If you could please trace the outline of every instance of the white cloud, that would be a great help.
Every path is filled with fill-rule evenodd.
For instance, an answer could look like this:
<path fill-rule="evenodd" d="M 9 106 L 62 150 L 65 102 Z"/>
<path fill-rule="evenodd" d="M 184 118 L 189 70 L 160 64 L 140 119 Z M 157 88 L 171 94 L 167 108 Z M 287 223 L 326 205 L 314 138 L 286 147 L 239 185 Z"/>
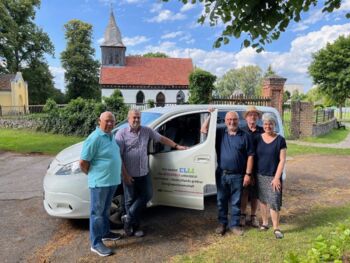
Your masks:
<path fill-rule="evenodd" d="M 151 39 L 144 36 L 136 36 L 134 37 L 124 37 L 123 40 L 122 40 L 125 46 L 134 46 L 138 45 L 142 43 L 148 42 Z"/>
<path fill-rule="evenodd" d="M 148 42 L 151 39 L 144 36 L 137 36 L 133 37 L 123 37 L 122 41 L 125 46 L 134 46 L 138 45 L 142 43 Z M 101 45 L 103 43 L 104 39 L 105 38 L 101 38 L 97 40 L 98 45 Z"/>
<path fill-rule="evenodd" d="M 153 4 L 151 9 L 150 10 L 151 13 L 155 13 L 161 10 L 163 5 L 162 3 L 156 3 L 154 4 Z"/>
<path fill-rule="evenodd" d="M 172 32 L 165 34 L 161 36 L 161 39 L 170 39 L 178 37 L 184 34 L 184 32 L 182 31 L 175 31 L 177 32 Z"/>
<path fill-rule="evenodd" d="M 54 83 L 55 88 L 59 89 L 63 92 L 65 92 L 65 85 L 64 76 L 65 70 L 61 67 L 59 67 L 49 66 L 49 69 L 52 74 L 54 78 Z"/>
<path fill-rule="evenodd" d="M 316 52 L 327 45 L 328 42 L 332 42 L 337 39 L 340 35 L 349 35 L 350 29 L 350 23 L 342 25 L 327 26 L 322 27 L 319 31 L 311 32 L 305 35 L 298 37 L 292 41 L 290 50 L 286 52 L 274 52 L 264 51 L 260 53 L 256 53 L 252 48 L 243 49 L 238 52 L 229 52 L 218 50 L 208 51 L 196 48 L 181 48 L 177 47 L 175 42 L 168 41 L 162 42 L 157 46 L 150 45 L 146 46 L 144 50 L 135 53 L 160 52 L 165 53 L 171 57 L 191 57 L 195 65 L 216 75 L 221 76 L 230 69 L 250 65 L 257 65 L 264 70 L 271 64 L 276 73 L 281 76 L 287 78 L 287 82 L 292 83 L 298 83 L 302 85 L 306 91 L 312 87 L 312 81 L 308 75 L 307 70 L 312 58 L 312 53 Z"/>
<path fill-rule="evenodd" d="M 164 10 L 160 10 L 158 14 L 150 19 L 146 20 L 149 22 L 155 22 L 160 23 L 165 21 L 169 21 L 182 20 L 186 18 L 186 17 L 184 14 L 180 13 L 173 13 L 172 11 L 165 9 Z"/>
<path fill-rule="evenodd" d="M 181 7 L 180 12 L 186 12 L 196 7 L 197 6 L 189 2 L 187 3 Z"/>

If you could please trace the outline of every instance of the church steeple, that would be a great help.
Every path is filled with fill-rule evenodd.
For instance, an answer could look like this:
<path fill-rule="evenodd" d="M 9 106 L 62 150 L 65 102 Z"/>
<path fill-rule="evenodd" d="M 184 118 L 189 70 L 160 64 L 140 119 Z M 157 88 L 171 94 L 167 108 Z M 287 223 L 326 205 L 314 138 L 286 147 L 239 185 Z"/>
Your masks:
<path fill-rule="evenodd" d="M 120 31 L 116 23 L 113 11 L 111 10 L 109 21 L 108 25 L 105 31 L 104 40 L 100 47 L 101 47 L 102 57 L 102 66 L 125 66 L 125 54 L 126 48 L 123 43 Z"/>

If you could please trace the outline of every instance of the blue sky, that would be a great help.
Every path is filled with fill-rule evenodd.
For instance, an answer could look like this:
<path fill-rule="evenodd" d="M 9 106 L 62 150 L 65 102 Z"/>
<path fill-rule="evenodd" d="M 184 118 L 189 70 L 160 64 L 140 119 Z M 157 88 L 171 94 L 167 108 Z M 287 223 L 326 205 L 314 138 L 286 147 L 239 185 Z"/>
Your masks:
<path fill-rule="evenodd" d="M 350 31 L 350 20 L 345 18 L 345 14 L 350 11 L 350 0 L 343 0 L 341 8 L 331 14 L 322 14 L 320 5 L 312 8 L 308 13 L 303 14 L 301 23 L 291 23 L 287 31 L 282 34 L 280 39 L 265 47 L 265 51 L 259 54 L 250 48 L 241 49 L 241 40 L 232 38 L 230 43 L 216 50 L 212 46 L 214 41 L 223 29 L 223 24 L 212 28 L 207 24 L 199 25 L 196 21 L 202 12 L 203 8 L 201 4 L 193 5 L 189 4 L 185 5 L 175 0 L 171 0 L 167 3 L 158 1 L 142 0 L 43 0 L 36 16 L 36 24 L 48 34 L 55 47 L 55 58 L 47 57 L 51 72 L 53 73 L 56 87 L 64 90 L 64 71 L 60 63 L 60 53 L 65 49 L 64 24 L 75 18 L 93 25 L 93 44 L 96 51 L 96 59 L 100 60 L 100 45 L 107 25 L 112 4 L 117 24 L 122 34 L 123 42 L 127 49 L 127 55 L 151 52 L 163 52 L 172 57 L 192 57 L 194 65 L 209 71 L 219 77 L 229 70 L 248 65 L 258 65 L 265 71 L 270 63 L 277 74 L 286 78 L 288 84 L 298 84 L 303 86 L 305 92 L 312 87 L 312 81 L 306 72 L 311 60 L 311 54 L 324 47 L 327 42 L 332 42 L 341 35 L 348 35 Z"/>

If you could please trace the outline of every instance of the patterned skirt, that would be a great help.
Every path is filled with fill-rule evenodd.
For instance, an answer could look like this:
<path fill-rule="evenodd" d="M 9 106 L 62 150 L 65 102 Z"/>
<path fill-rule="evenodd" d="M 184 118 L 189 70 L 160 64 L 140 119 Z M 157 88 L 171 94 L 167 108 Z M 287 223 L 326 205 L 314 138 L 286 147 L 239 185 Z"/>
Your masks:
<path fill-rule="evenodd" d="M 273 191 L 271 184 L 271 180 L 272 181 L 274 177 L 270 176 L 266 176 L 259 174 L 257 175 L 258 197 L 258 198 L 261 202 L 269 205 L 271 209 L 276 210 L 274 211 L 279 211 L 281 210 L 282 202 L 282 191 L 283 187 L 282 186 L 282 181 L 281 184 L 281 190 L 280 192 L 276 191 Z"/>

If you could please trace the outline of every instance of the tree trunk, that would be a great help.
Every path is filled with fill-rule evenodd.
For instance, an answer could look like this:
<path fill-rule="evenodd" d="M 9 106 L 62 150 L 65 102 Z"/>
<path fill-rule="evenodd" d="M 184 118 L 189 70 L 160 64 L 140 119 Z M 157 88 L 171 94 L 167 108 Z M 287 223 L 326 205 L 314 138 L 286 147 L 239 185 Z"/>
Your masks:
<path fill-rule="evenodd" d="M 340 104 L 339 107 L 339 119 L 342 120 L 342 104 Z"/>

